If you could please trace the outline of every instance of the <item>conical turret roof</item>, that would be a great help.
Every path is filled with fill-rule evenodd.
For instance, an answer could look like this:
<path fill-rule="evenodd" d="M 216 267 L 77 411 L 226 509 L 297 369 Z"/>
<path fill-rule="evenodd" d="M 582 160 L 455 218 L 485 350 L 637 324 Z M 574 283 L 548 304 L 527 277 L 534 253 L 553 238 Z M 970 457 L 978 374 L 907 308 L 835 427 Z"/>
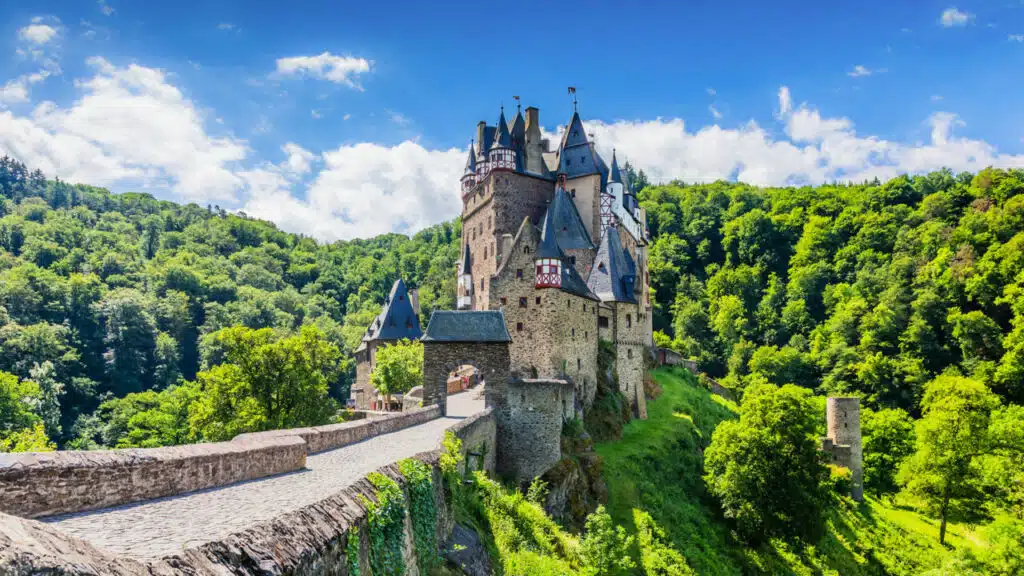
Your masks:
<path fill-rule="evenodd" d="M 628 251 L 623 248 L 617 230 L 609 227 L 602 238 L 587 285 L 589 289 L 605 302 L 614 302 L 637 303 L 634 292 L 636 270 L 634 261 Z"/>
<path fill-rule="evenodd" d="M 507 122 L 502 108 L 496 129 L 496 133 L 494 139 L 491 149 L 502 148 L 512 148 L 511 138 L 509 132 Z"/>
<path fill-rule="evenodd" d="M 467 242 L 464 248 L 462 259 L 459 266 L 459 275 L 471 275 L 471 256 L 469 243 Z"/>
<path fill-rule="evenodd" d="M 402 280 L 398 279 L 394 284 L 381 312 L 367 330 L 363 338 L 363 342 L 378 340 L 418 339 L 422 336 L 422 332 L 419 321 L 410 301 L 407 288 Z"/>
<path fill-rule="evenodd" d="M 610 170 L 608 177 L 608 183 L 616 183 L 623 184 L 623 182 L 617 162 L 616 154 L 613 149 L 613 155 L 612 162 Z"/>
<path fill-rule="evenodd" d="M 471 143 L 468 154 L 468 159 L 465 168 L 464 175 L 470 175 L 475 174 L 476 170 L 476 156 L 473 144 Z"/>
<path fill-rule="evenodd" d="M 584 249 L 591 249 L 596 248 L 590 237 L 575 204 L 563 187 L 559 186 L 556 190 L 555 194 L 544 219 L 550 220 L 557 245 L 561 250 Z"/>

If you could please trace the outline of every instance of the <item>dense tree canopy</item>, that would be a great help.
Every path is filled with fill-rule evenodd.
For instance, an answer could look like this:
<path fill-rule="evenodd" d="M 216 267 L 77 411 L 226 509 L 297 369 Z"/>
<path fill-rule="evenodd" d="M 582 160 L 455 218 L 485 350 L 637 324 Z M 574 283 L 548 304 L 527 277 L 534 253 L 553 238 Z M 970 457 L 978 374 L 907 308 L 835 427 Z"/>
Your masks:
<path fill-rule="evenodd" d="M 857 185 L 757 189 L 743 184 L 722 182 L 691 186 L 679 184 L 649 187 L 639 194 L 654 238 L 649 257 L 656 326 L 682 354 L 697 359 L 704 370 L 737 389 L 756 383 L 795 384 L 822 392 L 859 395 L 873 408 L 900 408 L 919 415 L 923 385 L 951 366 L 984 383 L 1007 401 L 1024 402 L 1024 171 L 988 169 L 974 175 L 942 172 Z"/>
<path fill-rule="evenodd" d="M 53 181 L 7 157 L 0 161 L 0 370 L 37 384 L 42 388 L 44 431 L 62 446 L 76 435 L 75 422 L 95 432 L 96 420 L 88 418 L 104 401 L 153 392 L 131 401 L 139 405 L 155 402 L 154 394 L 178 385 L 180 395 L 197 374 L 225 362 L 223 347 L 212 336 L 223 328 L 269 329 L 282 335 L 298 334 L 304 326 L 315 326 L 340 353 L 341 365 L 326 384 L 332 398 L 346 400 L 354 371 L 351 354 L 397 277 L 419 288 L 424 324 L 432 307 L 454 308 L 454 263 L 458 257 L 459 221 L 434 226 L 411 237 L 391 233 L 371 239 L 326 244 L 214 206 L 180 205 L 137 193 L 117 194 L 89 186 Z M 139 440 L 147 446 L 182 439 L 155 436 Z M 108 405 L 103 418 L 123 411 Z M 114 432 L 115 444 L 128 441 Z"/>

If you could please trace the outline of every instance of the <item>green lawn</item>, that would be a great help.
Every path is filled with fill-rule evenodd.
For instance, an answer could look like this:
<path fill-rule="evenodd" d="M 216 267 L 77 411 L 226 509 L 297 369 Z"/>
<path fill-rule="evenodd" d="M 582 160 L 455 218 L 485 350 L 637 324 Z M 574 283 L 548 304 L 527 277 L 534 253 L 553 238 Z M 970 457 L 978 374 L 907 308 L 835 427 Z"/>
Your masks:
<path fill-rule="evenodd" d="M 658 369 L 652 373 L 664 392 L 661 397 L 648 403 L 649 419 L 628 423 L 621 440 L 597 445 L 597 451 L 604 459 L 604 475 L 609 487 L 609 511 L 617 522 L 632 529 L 632 508 L 646 509 L 668 533 L 681 553 L 699 574 L 837 574 L 846 575 L 875 574 L 916 575 L 942 564 L 954 549 L 985 545 L 979 533 L 964 525 L 951 524 L 948 536 L 949 550 L 938 545 L 938 522 L 873 499 L 859 505 L 845 499 L 836 503 L 829 511 L 824 535 L 814 544 L 774 541 L 753 550 L 732 538 L 726 521 L 719 515 L 716 503 L 705 494 L 701 474 L 702 453 L 719 421 L 736 416 L 736 407 L 699 386 L 695 377 L 684 370 Z"/>

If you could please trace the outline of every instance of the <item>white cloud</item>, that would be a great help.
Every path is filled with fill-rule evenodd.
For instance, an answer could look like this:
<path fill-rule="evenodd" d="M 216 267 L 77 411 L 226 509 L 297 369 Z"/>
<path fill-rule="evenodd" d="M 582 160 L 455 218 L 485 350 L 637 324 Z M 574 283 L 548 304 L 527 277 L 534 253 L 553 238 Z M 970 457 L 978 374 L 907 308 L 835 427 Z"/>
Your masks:
<path fill-rule="evenodd" d="M 1015 42 L 1024 43 L 1024 34 L 1013 34 L 1008 36 L 1008 40 Z"/>
<path fill-rule="evenodd" d="M 0 150 L 52 176 L 101 186 L 118 185 L 171 190 L 186 199 L 232 199 L 243 183 L 232 170 L 233 164 L 243 159 L 248 151 L 245 142 L 229 137 L 211 137 L 204 129 L 203 114 L 175 87 L 168 83 L 162 71 L 135 65 L 117 68 L 99 57 L 88 61 L 95 74 L 92 78 L 75 81 L 82 95 L 69 107 L 61 107 L 53 102 L 42 102 L 27 116 L 18 116 L 9 112 L 0 112 Z"/>
<path fill-rule="evenodd" d="M 964 26 L 975 17 L 973 14 L 959 10 L 955 7 L 951 7 L 943 11 L 939 20 L 940 24 L 944 27 Z"/>
<path fill-rule="evenodd" d="M 343 121 L 344 119 L 346 121 L 350 119 L 352 115 L 350 113 L 346 113 L 343 117 Z"/>
<path fill-rule="evenodd" d="M 708 108 L 713 117 L 717 120 L 722 118 L 723 116 L 721 112 L 712 104 Z"/>
<path fill-rule="evenodd" d="M 313 119 L 318 119 L 322 118 L 322 114 L 319 110 L 315 109 L 311 109 L 311 115 Z"/>
<path fill-rule="evenodd" d="M 33 84 L 41 82 L 52 74 L 49 70 L 44 69 L 37 72 L 23 75 L 9 81 L 0 88 L 0 109 L 6 105 L 25 103 L 29 101 L 29 87 Z"/>
<path fill-rule="evenodd" d="M 779 108 L 779 115 L 787 115 L 792 109 L 792 102 L 789 89 L 785 86 L 781 86 L 778 92 Z"/>
<path fill-rule="evenodd" d="M 707 88 L 706 90 L 709 96 L 714 96 L 718 93 L 717 92 L 714 88 Z"/>
<path fill-rule="evenodd" d="M 870 76 L 872 74 L 872 70 L 869 69 L 862 65 L 856 65 L 852 71 L 848 72 L 848 75 L 852 77 Z"/>
<path fill-rule="evenodd" d="M 235 25 L 232 23 L 224 22 L 217 24 L 217 28 L 220 30 L 224 30 L 229 31 L 235 29 Z"/>
<path fill-rule="evenodd" d="M 290 171 L 295 174 L 303 174 L 308 173 L 311 169 L 311 164 L 319 159 L 319 156 L 309 151 L 294 143 L 290 142 L 282 146 L 282 151 L 287 155 L 286 164 Z"/>
<path fill-rule="evenodd" d="M 261 187 L 253 187 L 253 194 L 242 209 L 248 214 L 273 220 L 285 229 L 303 232 L 325 240 L 365 237 L 395 231 L 410 233 L 457 216 L 462 206 L 458 194 L 458 183 L 465 161 L 463 149 L 429 150 L 414 142 L 407 141 L 392 147 L 366 143 L 340 147 L 322 154 L 324 166 L 307 189 L 305 199 L 300 199 L 289 193 L 284 178 L 276 179 L 265 173 L 258 174 Z M 256 175 L 249 175 L 250 183 L 257 181 Z"/>
<path fill-rule="evenodd" d="M 19 38 L 30 43 L 37 45 L 46 44 L 58 35 L 58 30 L 51 26 L 39 23 L 34 23 L 22 28 L 18 32 Z"/>
<path fill-rule="evenodd" d="M 932 95 L 930 99 L 934 102 L 942 101 L 943 97 L 942 95 Z"/>
<path fill-rule="evenodd" d="M 112 15 L 115 11 L 113 7 L 109 6 L 106 0 L 98 0 L 99 9 L 104 15 L 108 16 Z"/>
<path fill-rule="evenodd" d="M 296 75 L 306 75 L 344 85 L 361 90 L 361 86 L 357 83 L 354 77 L 369 72 L 373 63 L 363 58 L 332 55 L 329 51 L 316 56 L 302 56 L 281 58 L 276 61 L 276 73 L 287 76 Z"/>

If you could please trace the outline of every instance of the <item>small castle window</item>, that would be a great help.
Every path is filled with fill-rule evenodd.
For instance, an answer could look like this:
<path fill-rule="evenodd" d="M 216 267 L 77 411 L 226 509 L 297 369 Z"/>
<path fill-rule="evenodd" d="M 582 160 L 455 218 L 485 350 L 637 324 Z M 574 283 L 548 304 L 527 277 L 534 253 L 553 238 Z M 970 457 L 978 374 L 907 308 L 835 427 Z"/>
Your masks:
<path fill-rule="evenodd" d="M 570 255 L 569 260 L 570 265 L 575 266 L 576 262 L 576 258 L 575 256 L 571 256 Z"/>
<path fill-rule="evenodd" d="M 575 198 L 576 196 L 576 191 L 575 189 L 571 189 L 570 193 L 572 198 Z"/>
<path fill-rule="evenodd" d="M 632 357 L 632 348 L 627 348 L 627 357 L 631 359 Z"/>
<path fill-rule="evenodd" d="M 519 332 L 523 331 L 523 324 L 522 322 L 518 322 L 516 325 L 516 330 Z"/>
<path fill-rule="evenodd" d="M 541 303 L 541 297 L 539 296 L 538 295 L 535 299 L 535 303 L 536 305 L 540 305 Z"/>
<path fill-rule="evenodd" d="M 523 270 L 521 269 L 517 269 L 516 272 L 516 279 L 522 279 L 523 277 Z"/>
<path fill-rule="evenodd" d="M 492 218 L 490 215 L 488 218 L 488 229 L 491 229 L 492 227 Z"/>
<path fill-rule="evenodd" d="M 488 250 L 486 246 L 485 246 L 483 255 L 483 259 L 486 260 L 487 258 Z"/>
<path fill-rule="evenodd" d="M 480 289 L 483 290 L 484 290 L 485 283 L 485 279 L 481 279 L 480 282 Z"/>
<path fill-rule="evenodd" d="M 631 315 L 629 314 L 626 315 L 626 320 L 627 328 L 631 327 Z"/>
<path fill-rule="evenodd" d="M 577 369 L 580 370 L 581 370 L 581 359 L 578 358 L 577 361 Z"/>
<path fill-rule="evenodd" d="M 573 337 L 575 337 L 575 331 L 574 327 L 571 331 L 572 338 Z"/>
<path fill-rule="evenodd" d="M 502 297 L 501 296 L 500 301 L 502 305 L 506 305 L 507 303 L 507 299 L 506 297 Z"/>
<path fill-rule="evenodd" d="M 600 328 L 605 328 L 609 327 L 609 322 L 608 318 L 604 316 L 600 316 L 598 319 L 598 324 Z"/>
<path fill-rule="evenodd" d="M 524 297 L 520 297 L 519 300 L 519 307 L 522 308 L 527 308 L 527 299 Z"/>
<path fill-rule="evenodd" d="M 571 300 L 569 299 L 567 299 L 567 309 L 571 309 Z"/>

